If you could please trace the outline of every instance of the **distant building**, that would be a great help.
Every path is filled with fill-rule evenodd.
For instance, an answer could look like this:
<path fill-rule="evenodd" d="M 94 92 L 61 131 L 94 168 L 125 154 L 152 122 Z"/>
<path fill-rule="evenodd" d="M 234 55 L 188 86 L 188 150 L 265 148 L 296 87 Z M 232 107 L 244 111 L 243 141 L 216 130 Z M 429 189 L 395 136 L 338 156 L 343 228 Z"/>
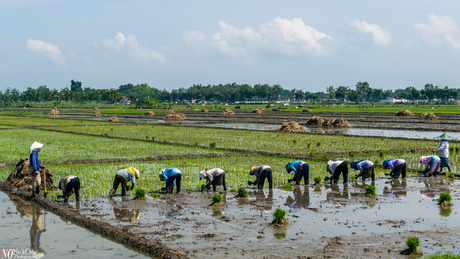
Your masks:
<path fill-rule="evenodd" d="M 131 104 L 131 100 L 129 96 L 126 95 L 125 97 L 124 95 L 120 102 L 123 104 Z"/>
<path fill-rule="evenodd" d="M 391 103 L 404 103 L 409 102 L 409 100 L 399 97 L 398 97 L 395 95 L 391 95 L 386 98 L 382 100 L 379 101 L 382 103 L 386 102 Z"/>

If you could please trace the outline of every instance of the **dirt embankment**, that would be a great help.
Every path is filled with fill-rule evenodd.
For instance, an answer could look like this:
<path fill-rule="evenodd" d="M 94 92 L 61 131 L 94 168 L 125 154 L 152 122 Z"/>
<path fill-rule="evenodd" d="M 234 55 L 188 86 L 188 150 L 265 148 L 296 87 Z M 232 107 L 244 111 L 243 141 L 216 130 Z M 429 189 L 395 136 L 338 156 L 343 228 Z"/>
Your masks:
<path fill-rule="evenodd" d="M 92 232 L 96 233 L 109 239 L 125 245 L 142 252 L 160 258 L 188 258 L 185 254 L 179 251 L 171 249 L 161 243 L 158 239 L 153 242 L 149 241 L 143 237 L 130 232 L 129 229 L 121 229 L 107 223 L 87 218 L 87 216 L 80 214 L 78 210 L 70 209 L 64 204 L 59 204 L 53 201 L 47 199 L 40 195 L 32 198 L 30 193 L 4 182 L 0 182 L 0 190 L 35 203 L 42 207 L 46 210 L 58 216 L 67 221 L 69 221 Z"/>

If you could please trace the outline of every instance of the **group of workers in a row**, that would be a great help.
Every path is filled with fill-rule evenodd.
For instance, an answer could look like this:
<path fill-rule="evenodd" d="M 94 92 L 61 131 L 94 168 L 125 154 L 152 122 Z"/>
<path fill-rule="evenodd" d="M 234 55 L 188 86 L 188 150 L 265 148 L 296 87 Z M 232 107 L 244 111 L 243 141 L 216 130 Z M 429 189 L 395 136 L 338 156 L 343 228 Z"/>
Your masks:
<path fill-rule="evenodd" d="M 449 150 L 448 136 L 444 134 L 439 137 L 443 140 L 438 149 L 433 151 L 439 153 L 439 157 L 434 155 L 421 157 L 420 163 L 425 165 L 425 169 L 422 173 L 429 172 L 429 176 L 433 175 L 436 176 L 439 169 L 442 171 L 443 167 L 447 167 L 450 173 L 450 165 L 448 160 Z M 114 195 L 120 184 L 122 188 L 122 196 L 125 196 L 128 189 L 128 182 L 131 182 L 131 191 L 135 186 L 135 181 L 141 176 L 138 169 L 130 167 L 116 172 L 113 184 L 113 188 L 110 190 L 109 197 Z M 39 170 L 45 166 L 40 165 L 38 158 L 38 153 L 43 148 L 43 144 L 36 142 L 29 148 L 30 160 L 29 172 L 32 177 L 32 184 L 33 194 L 38 193 L 41 180 Z M 216 186 L 222 185 L 224 190 L 226 190 L 225 170 L 218 168 L 207 170 L 199 171 L 199 180 L 206 179 L 207 183 L 206 187 L 209 191 L 212 185 L 214 191 L 216 191 Z M 177 167 L 160 170 L 159 179 L 166 182 L 166 193 L 172 193 L 175 184 L 178 192 L 181 192 L 182 173 Z M 303 177 L 305 184 L 309 184 L 309 164 L 303 161 L 299 160 L 297 161 L 289 162 L 285 167 L 287 173 L 295 172 L 291 181 L 299 185 Z M 269 188 L 273 188 L 273 172 L 271 167 L 267 165 L 262 165 L 250 168 L 249 174 L 256 177 L 255 181 L 251 184 L 257 185 L 259 189 L 263 188 L 266 178 L 269 184 Z M 74 191 L 78 202 L 80 198 L 80 179 L 72 174 L 61 179 L 59 183 L 59 187 L 63 192 L 66 203 Z M 341 173 L 343 178 L 343 183 L 348 183 L 348 167 L 347 162 L 338 160 L 329 160 L 326 166 L 327 172 L 331 174 L 330 181 L 337 183 Z M 383 162 L 383 169 L 391 168 L 390 176 L 394 179 L 405 178 L 407 166 L 405 159 L 388 159 Z M 375 181 L 374 162 L 367 160 L 363 160 L 356 162 L 351 162 L 350 169 L 360 170 L 358 177 L 362 177 L 363 182 L 368 177 Z"/>

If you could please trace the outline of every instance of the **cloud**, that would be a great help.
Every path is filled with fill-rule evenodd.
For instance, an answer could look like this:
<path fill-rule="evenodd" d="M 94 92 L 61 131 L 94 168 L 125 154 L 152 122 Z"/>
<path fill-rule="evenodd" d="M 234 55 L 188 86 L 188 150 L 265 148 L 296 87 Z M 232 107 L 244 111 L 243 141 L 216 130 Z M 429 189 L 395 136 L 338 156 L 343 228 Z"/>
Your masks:
<path fill-rule="evenodd" d="M 218 24 L 220 30 L 211 37 L 206 36 L 200 32 L 192 31 L 188 31 L 185 38 L 187 43 L 191 44 L 202 43 L 208 44 L 223 53 L 232 56 L 243 56 L 262 51 L 275 52 L 290 55 L 304 54 L 319 55 L 328 53 L 328 44 L 332 41 L 332 37 L 313 28 L 306 25 L 301 18 L 295 18 L 291 20 L 278 17 L 264 24 L 260 24 L 258 30 L 250 27 L 243 28 L 239 28 L 221 21 Z"/>
<path fill-rule="evenodd" d="M 374 45 L 380 45 L 384 46 L 391 45 L 392 43 L 392 38 L 390 34 L 387 30 L 381 28 L 379 25 L 375 24 L 370 24 L 365 21 L 361 21 L 357 20 L 349 24 L 350 27 L 355 27 L 362 31 L 366 33 L 372 33 L 373 35 L 373 41 Z"/>
<path fill-rule="evenodd" d="M 146 61 L 155 60 L 162 62 L 167 60 L 164 55 L 151 49 L 147 47 L 140 46 L 135 35 L 130 34 L 126 36 L 120 32 L 115 35 L 113 39 L 106 38 L 100 41 L 93 44 L 95 46 L 102 46 L 108 49 L 108 50 L 121 53 L 122 52 L 128 56 L 134 59 Z"/>
<path fill-rule="evenodd" d="M 65 65 L 67 61 L 67 59 L 62 53 L 58 46 L 54 45 L 53 44 L 44 42 L 40 40 L 36 40 L 28 39 L 26 46 L 27 48 L 30 52 L 40 56 L 43 56 L 59 64 L 60 65 Z"/>
<path fill-rule="evenodd" d="M 428 24 L 420 24 L 416 23 L 414 26 L 415 30 L 420 32 L 422 36 L 428 43 L 433 44 L 439 44 L 445 42 L 457 49 L 460 49 L 460 32 L 457 25 L 453 19 L 447 16 L 438 16 L 432 13 L 428 14 Z"/>

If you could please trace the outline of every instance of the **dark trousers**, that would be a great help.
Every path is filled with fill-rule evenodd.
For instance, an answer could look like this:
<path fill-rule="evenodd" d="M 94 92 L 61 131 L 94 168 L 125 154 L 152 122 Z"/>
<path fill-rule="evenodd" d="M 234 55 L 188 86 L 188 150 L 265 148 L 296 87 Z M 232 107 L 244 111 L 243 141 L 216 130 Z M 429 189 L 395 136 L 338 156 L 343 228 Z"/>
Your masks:
<path fill-rule="evenodd" d="M 127 185 L 127 181 L 123 176 L 117 175 L 116 174 L 113 185 L 113 189 L 117 190 L 119 185 L 121 184 L 122 186 L 122 196 L 126 196 Z"/>
<path fill-rule="evenodd" d="M 398 179 L 400 175 L 401 175 L 403 179 L 406 178 L 406 171 L 407 167 L 406 163 L 401 164 L 396 166 L 395 167 L 390 174 L 393 178 L 394 179 Z"/>
<path fill-rule="evenodd" d="M 348 183 L 348 167 L 346 162 L 343 162 L 337 166 L 335 171 L 331 178 L 331 183 L 333 179 L 333 183 L 335 184 L 338 183 L 339 178 L 341 173 L 342 173 L 343 179 L 343 184 Z"/>
<path fill-rule="evenodd" d="M 302 166 L 302 170 L 301 168 L 294 177 L 294 179 L 297 185 L 299 185 L 301 181 L 301 180 L 303 176 L 305 185 L 309 184 L 309 165 L 307 164 L 303 164 Z"/>
<path fill-rule="evenodd" d="M 171 189 L 172 191 L 174 181 L 176 181 L 176 184 L 177 192 L 180 192 L 181 188 L 181 174 L 176 174 L 170 177 L 169 177 L 166 183 L 166 188 L 167 190 Z"/>
<path fill-rule="evenodd" d="M 258 189 L 262 189 L 264 185 L 265 180 L 267 177 L 268 181 L 270 190 L 272 187 L 273 189 L 273 182 L 272 169 L 270 168 L 266 168 L 260 172 L 260 177 L 253 183 L 257 183 L 258 185 Z"/>
<path fill-rule="evenodd" d="M 212 184 L 213 188 L 213 191 L 216 192 L 216 187 L 220 185 L 222 185 L 224 190 L 228 190 L 226 188 L 226 181 L 225 176 L 226 172 L 223 172 L 223 173 L 216 177 L 214 177 L 212 182 L 208 182 L 207 185 L 207 189 L 209 189 Z"/>
<path fill-rule="evenodd" d="M 66 187 L 65 200 L 68 199 L 75 191 L 76 200 L 79 201 L 80 193 L 80 179 L 77 177 L 72 179 L 67 183 Z"/>

